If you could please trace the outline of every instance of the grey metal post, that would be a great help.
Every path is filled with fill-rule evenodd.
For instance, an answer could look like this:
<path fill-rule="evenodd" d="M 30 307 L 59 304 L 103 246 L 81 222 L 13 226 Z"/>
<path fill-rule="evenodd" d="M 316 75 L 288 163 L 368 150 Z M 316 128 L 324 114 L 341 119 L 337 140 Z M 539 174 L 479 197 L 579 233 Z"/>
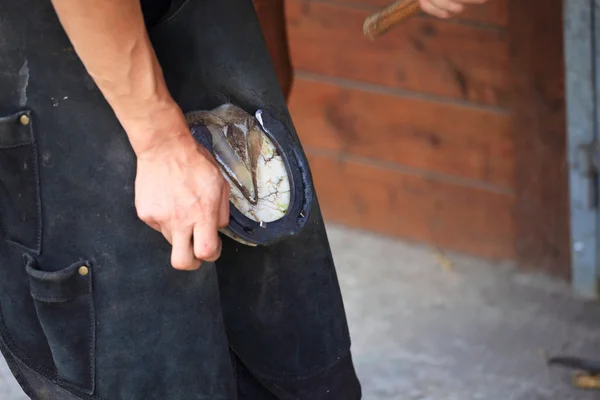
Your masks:
<path fill-rule="evenodd" d="M 566 77 L 567 147 L 567 157 L 569 165 L 569 180 L 571 223 L 572 263 L 572 285 L 577 294 L 587 298 L 598 298 L 598 251 L 600 244 L 598 232 L 599 219 L 598 208 L 597 128 L 600 121 L 600 111 L 597 103 L 599 62 L 600 58 L 596 43 L 600 35 L 600 27 L 595 26 L 600 8 L 600 0 L 564 0 L 564 38 Z"/>

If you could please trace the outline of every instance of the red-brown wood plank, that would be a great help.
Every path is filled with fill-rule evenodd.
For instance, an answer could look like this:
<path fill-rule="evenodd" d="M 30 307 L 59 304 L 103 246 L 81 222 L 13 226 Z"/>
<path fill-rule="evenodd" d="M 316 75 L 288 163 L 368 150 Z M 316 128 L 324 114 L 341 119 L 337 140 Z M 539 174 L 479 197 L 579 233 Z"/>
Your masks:
<path fill-rule="evenodd" d="M 538 1 L 510 0 L 510 25 L 509 34 L 512 58 L 510 67 L 514 91 L 511 104 L 514 116 L 513 139 L 515 144 L 516 186 L 517 201 L 515 205 L 517 262 L 521 268 L 542 269 L 565 277 L 570 275 L 570 242 L 569 229 L 568 164 L 566 157 L 566 123 L 565 110 L 562 0 L 545 0 L 543 8 Z"/>
<path fill-rule="evenodd" d="M 315 181 L 317 193 L 326 220 L 401 238 L 419 241 L 491 259 L 509 259 L 514 257 L 514 220 L 511 215 L 514 198 L 510 195 L 457 185 L 397 172 L 368 165 L 308 153 Z"/>
<path fill-rule="evenodd" d="M 487 110 L 410 98 L 406 98 L 342 87 L 330 83 L 318 82 L 297 78 L 294 85 L 289 105 L 296 127 L 305 146 L 361 156 L 432 172 L 470 179 L 497 186 L 510 191 L 514 185 L 514 157 L 511 133 L 511 119 L 509 115 Z"/>
<path fill-rule="evenodd" d="M 416 17 L 409 20 L 402 26 L 375 41 L 368 41 L 362 34 L 362 24 L 369 11 L 361 9 L 353 9 L 338 5 L 300 0 L 288 0 L 286 4 L 292 62 L 294 68 L 319 74 L 385 86 L 503 107 L 507 104 L 510 87 L 507 41 L 502 30 L 481 28 L 430 18 Z"/>

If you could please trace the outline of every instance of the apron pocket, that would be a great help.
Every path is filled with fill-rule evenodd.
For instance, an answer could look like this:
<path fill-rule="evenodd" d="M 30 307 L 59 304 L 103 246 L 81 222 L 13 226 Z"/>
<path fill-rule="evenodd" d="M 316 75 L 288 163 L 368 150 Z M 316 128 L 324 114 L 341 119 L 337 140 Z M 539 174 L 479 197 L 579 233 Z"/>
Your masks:
<path fill-rule="evenodd" d="M 62 270 L 51 272 L 40 270 L 36 260 L 27 254 L 26 270 L 29 278 L 30 291 L 33 298 L 37 315 L 48 342 L 57 371 L 59 383 L 69 386 L 88 394 L 93 394 L 95 379 L 95 320 L 92 284 L 92 269 L 90 261 L 80 261 Z"/>
<path fill-rule="evenodd" d="M 30 111 L 23 111 L 7 116 L 0 116 L 0 222 L 7 240 L 37 254 L 41 252 L 41 212 L 37 145 L 34 136 L 33 122 Z"/>

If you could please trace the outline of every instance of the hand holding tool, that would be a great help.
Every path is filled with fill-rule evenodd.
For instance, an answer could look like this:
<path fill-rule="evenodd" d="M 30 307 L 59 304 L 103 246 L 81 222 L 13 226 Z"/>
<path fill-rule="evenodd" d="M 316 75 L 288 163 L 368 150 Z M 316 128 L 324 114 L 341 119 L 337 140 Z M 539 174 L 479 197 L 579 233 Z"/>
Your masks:
<path fill-rule="evenodd" d="M 415 15 L 421 11 L 420 3 L 419 0 L 397 0 L 375 13 L 366 18 L 363 25 L 363 31 L 365 36 L 370 39 L 373 40 L 399 25 L 407 19 Z"/>

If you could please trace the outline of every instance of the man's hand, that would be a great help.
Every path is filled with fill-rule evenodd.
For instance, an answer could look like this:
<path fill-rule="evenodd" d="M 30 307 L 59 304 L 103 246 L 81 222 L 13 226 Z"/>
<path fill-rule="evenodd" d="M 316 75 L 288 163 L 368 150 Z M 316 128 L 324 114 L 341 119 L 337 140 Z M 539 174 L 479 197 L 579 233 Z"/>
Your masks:
<path fill-rule="evenodd" d="M 229 219 L 229 188 L 213 158 L 204 148 L 197 143 L 190 133 L 184 130 L 181 134 L 163 140 L 150 148 L 138 153 L 136 187 L 136 207 L 139 217 L 150 226 L 162 233 L 173 247 L 171 262 L 174 268 L 188 270 L 197 268 L 201 261 L 216 261 L 221 254 L 221 243 L 217 229 L 227 226 Z"/>
<path fill-rule="evenodd" d="M 162 233 L 172 246 L 172 264 L 174 268 L 188 270 L 199 268 L 201 260 L 214 261 L 220 256 L 221 246 L 217 228 L 227 226 L 229 217 L 229 187 L 219 170 L 212 155 L 197 143 L 191 134 L 182 112 L 170 95 L 146 30 L 139 0 L 110 0 L 92 1 L 70 0 L 52 0 L 58 16 L 78 55 L 115 113 L 124 129 L 137 156 L 137 168 L 135 201 L 138 214 L 143 221 Z"/>
<path fill-rule="evenodd" d="M 489 0 L 420 0 L 421 7 L 425 12 L 440 18 L 449 18 L 464 11 L 466 5 L 479 4 L 485 3 Z"/>
<path fill-rule="evenodd" d="M 147 104 L 140 103 L 128 114 L 121 116 L 120 120 L 129 136 L 134 150 L 137 156 L 137 170 L 135 186 L 135 206 L 140 219 L 161 233 L 172 246 L 171 264 L 175 269 L 186 270 L 198 269 L 202 261 L 217 261 L 221 252 L 221 242 L 217 231 L 229 224 L 229 202 L 230 188 L 222 174 L 213 155 L 200 145 L 192 135 L 181 110 L 174 101 L 170 100 L 165 102 L 153 101 Z"/>

